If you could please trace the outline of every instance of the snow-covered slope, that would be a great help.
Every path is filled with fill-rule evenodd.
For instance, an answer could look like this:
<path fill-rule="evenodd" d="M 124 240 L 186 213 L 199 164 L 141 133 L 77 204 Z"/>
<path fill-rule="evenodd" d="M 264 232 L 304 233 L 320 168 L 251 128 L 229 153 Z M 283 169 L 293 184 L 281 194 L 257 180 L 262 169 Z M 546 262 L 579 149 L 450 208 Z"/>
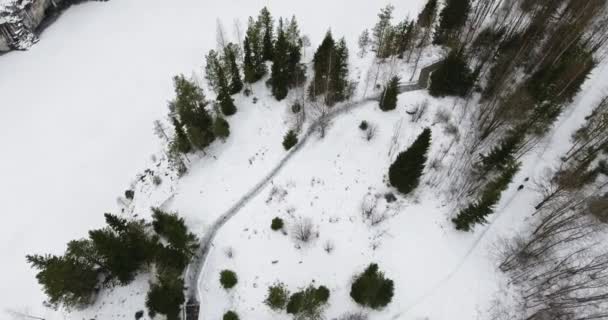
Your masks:
<path fill-rule="evenodd" d="M 268 5 L 275 15 L 290 16 L 296 13 L 302 29 L 316 44 L 330 26 L 337 35 L 345 35 L 353 48 L 359 31 L 375 21 L 375 14 L 386 1 L 278 1 L 246 0 L 217 2 L 206 0 L 126 0 L 87 3 L 71 8 L 54 24 L 46 30 L 40 42 L 27 52 L 12 52 L 0 57 L 0 140 L 3 150 L 0 165 L 3 171 L 0 187 L 4 217 L 10 217 L 0 235 L 2 264 L 0 275 L 0 309 L 26 310 L 41 316 L 48 312 L 42 307 L 43 296 L 30 269 L 23 258 L 26 253 L 62 252 L 67 240 L 85 236 L 86 230 L 101 225 L 104 211 L 115 210 L 115 200 L 128 186 L 135 174 L 149 164 L 149 155 L 159 150 L 158 141 L 152 132 L 152 121 L 164 116 L 172 90 L 171 77 L 178 73 L 190 74 L 202 66 L 204 53 L 215 46 L 216 19 L 220 17 L 226 28 L 231 28 L 234 19 L 239 19 L 243 25 L 247 16 L 256 14 L 262 6 Z M 397 14 L 403 16 L 408 12 L 417 12 L 423 1 L 416 0 L 397 8 Z"/>

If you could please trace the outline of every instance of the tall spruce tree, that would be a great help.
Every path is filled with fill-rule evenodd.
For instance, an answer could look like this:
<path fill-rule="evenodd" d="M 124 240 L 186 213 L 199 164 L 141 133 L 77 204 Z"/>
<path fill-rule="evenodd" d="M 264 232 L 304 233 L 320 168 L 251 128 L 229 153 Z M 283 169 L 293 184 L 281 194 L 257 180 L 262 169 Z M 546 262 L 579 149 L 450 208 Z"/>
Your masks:
<path fill-rule="evenodd" d="M 243 88 L 243 84 L 239 68 L 236 57 L 237 57 L 237 46 L 231 43 L 225 49 L 226 58 L 225 56 L 226 63 L 229 69 L 230 75 L 230 94 L 236 94 L 240 92 Z"/>
<path fill-rule="evenodd" d="M 213 120 L 205 108 L 208 103 L 205 98 L 203 91 L 194 83 L 185 79 L 182 75 L 174 77 L 174 83 L 176 95 L 175 99 L 170 102 L 169 107 L 178 114 L 180 122 L 186 130 L 188 138 L 193 146 L 202 150 L 211 143 L 215 138 L 212 129 Z"/>
<path fill-rule="evenodd" d="M 261 21 L 256 21 L 250 17 L 246 34 L 245 42 L 245 58 L 247 58 L 247 51 L 250 53 L 250 64 L 245 64 L 246 80 L 249 84 L 255 82 L 261 79 L 267 72 L 264 56 L 264 49 L 263 38 L 264 26 Z M 250 69 L 247 75 L 248 69 Z M 248 46 L 249 50 L 247 50 Z"/>
<path fill-rule="evenodd" d="M 430 28 L 434 22 L 436 17 L 437 7 L 437 0 L 428 0 L 423 9 L 419 14 L 417 19 L 417 23 L 418 27 L 425 28 Z"/>
<path fill-rule="evenodd" d="M 464 27 L 467 20 L 470 9 L 470 0 L 447 0 L 445 5 L 440 14 L 440 23 L 435 33 L 433 42 L 438 45 L 451 44 L 457 41 L 462 28 Z"/>
<path fill-rule="evenodd" d="M 348 56 L 349 54 L 345 39 L 343 37 L 337 44 L 335 50 L 335 63 L 330 75 L 331 79 L 330 83 L 331 87 L 330 86 L 331 93 L 327 96 L 328 98 L 327 104 L 331 105 L 337 102 L 343 101 L 348 98 L 349 94 L 348 81 Z"/>
<path fill-rule="evenodd" d="M 458 96 L 462 97 L 466 96 L 471 89 L 475 81 L 475 77 L 467 64 L 466 58 L 464 56 L 460 51 L 452 50 L 448 56 L 443 62 L 438 69 L 431 74 L 431 83 L 429 89 L 429 93 L 433 96 L 437 97 L 450 96 Z"/>
<path fill-rule="evenodd" d="M 456 217 L 452 219 L 456 229 L 463 231 L 470 231 L 474 225 L 487 223 L 486 217 L 494 212 L 494 207 L 498 202 L 502 193 L 507 187 L 518 170 L 520 165 L 518 164 L 511 163 L 502 170 L 499 175 L 485 186 L 479 199 L 471 203 L 464 209 L 460 211 Z"/>
<path fill-rule="evenodd" d="M 306 80 L 306 67 L 301 62 L 302 55 L 301 51 L 303 46 L 297 22 L 295 16 L 291 18 L 291 19 L 285 33 L 288 45 L 288 59 L 287 63 L 289 87 L 292 88 L 302 85 Z"/>
<path fill-rule="evenodd" d="M 480 170 L 483 174 L 495 169 L 502 170 L 509 164 L 515 160 L 515 153 L 519 147 L 525 136 L 526 128 L 520 127 L 507 133 L 505 137 L 501 140 L 499 144 L 495 146 L 485 155 L 481 154 L 479 166 Z"/>
<path fill-rule="evenodd" d="M 255 64 L 254 65 L 253 54 L 251 48 L 250 42 L 248 37 L 245 37 L 244 42 L 244 56 L 243 65 L 244 81 L 248 83 L 253 83 L 257 81 Z"/>
<path fill-rule="evenodd" d="M 206 57 L 205 74 L 205 78 L 207 81 L 210 88 L 217 92 L 219 91 L 219 82 L 220 62 L 220 58 L 218 54 L 215 50 L 210 50 Z"/>
<path fill-rule="evenodd" d="M 262 27 L 263 33 L 263 47 L 262 56 L 264 61 L 273 61 L 274 51 L 274 37 L 273 33 L 274 25 L 273 19 L 267 7 L 264 7 L 261 11 L 259 16 L 258 21 Z"/>
<path fill-rule="evenodd" d="M 425 128 L 410 147 L 405 151 L 399 154 L 394 162 L 389 169 L 389 180 L 392 186 L 396 187 L 402 194 L 407 194 L 414 190 L 418 186 L 420 178 L 424 169 L 427 158 L 427 154 L 431 141 L 431 131 L 429 128 Z"/>
<path fill-rule="evenodd" d="M 289 79 L 290 76 L 289 71 L 289 47 L 283 26 L 283 20 L 279 18 L 278 35 L 273 55 L 273 64 L 271 70 L 271 77 L 269 81 L 272 88 L 272 95 L 279 101 L 286 97 L 288 93 Z"/>
<path fill-rule="evenodd" d="M 394 47 L 399 58 L 402 59 L 406 51 L 413 45 L 414 37 L 414 28 L 415 26 L 413 21 L 404 20 L 396 26 L 397 33 L 395 38 L 395 42 Z"/>
<path fill-rule="evenodd" d="M 314 55 L 313 60 L 314 77 L 310 87 L 310 94 L 311 98 L 324 94 L 330 90 L 330 79 L 329 75 L 335 64 L 336 59 L 335 44 L 331 31 L 328 31 L 325 36 L 322 42 L 317 49 Z"/>
<path fill-rule="evenodd" d="M 171 272 L 169 273 L 158 273 L 156 283 L 151 283 L 149 292 L 147 293 L 146 300 L 146 305 L 152 317 L 157 314 L 164 314 L 167 320 L 179 320 L 181 306 L 185 301 L 184 291 L 185 291 L 184 281 L 180 276 L 178 272 Z"/>
<path fill-rule="evenodd" d="M 391 78 L 389 82 L 385 87 L 381 96 L 380 97 L 380 101 L 379 105 L 381 110 L 386 111 L 394 110 L 397 105 L 397 100 L 399 81 L 400 81 L 399 77 L 395 76 L 396 77 Z"/>
<path fill-rule="evenodd" d="M 230 94 L 230 87 L 224 74 L 220 66 L 219 79 L 219 92 L 217 98 L 219 102 L 221 111 L 225 116 L 229 116 L 235 114 L 237 110 L 233 100 Z"/>
<path fill-rule="evenodd" d="M 190 152 L 192 148 L 187 136 L 183 128 L 181 123 L 174 117 L 173 116 L 172 121 L 175 131 L 175 135 L 173 141 L 173 143 L 176 149 L 181 153 L 186 153 Z"/>
<path fill-rule="evenodd" d="M 372 30 L 373 51 L 374 50 L 378 58 L 385 58 L 391 55 L 391 49 L 392 39 L 393 32 L 391 24 L 392 16 L 394 8 L 392 5 L 388 5 L 382 9 L 378 15 L 379 20 L 378 21 Z"/>

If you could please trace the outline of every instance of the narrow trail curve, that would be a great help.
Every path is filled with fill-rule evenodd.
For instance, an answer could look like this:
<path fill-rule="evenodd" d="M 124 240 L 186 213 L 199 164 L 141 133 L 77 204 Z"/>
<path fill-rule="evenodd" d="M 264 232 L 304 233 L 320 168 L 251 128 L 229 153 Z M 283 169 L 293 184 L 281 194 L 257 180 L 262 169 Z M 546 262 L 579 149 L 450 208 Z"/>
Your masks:
<path fill-rule="evenodd" d="M 331 110 L 327 115 L 315 120 L 301 137 L 299 141 L 279 163 L 263 178 L 251 189 L 213 223 L 203 238 L 201 238 L 198 252 L 193 257 L 185 272 L 185 281 L 187 288 L 187 292 L 185 309 L 186 320 L 197 320 L 199 305 L 202 300 L 200 294 L 198 287 L 199 281 L 214 239 L 220 229 L 233 217 L 252 199 L 262 191 L 266 186 L 280 171 L 303 147 L 309 139 L 319 128 L 323 124 L 346 112 L 350 111 L 369 102 L 379 100 L 379 95 L 378 94 L 353 102 L 348 102 L 341 106 Z M 399 86 L 399 93 L 425 89 L 428 83 L 430 74 L 439 66 L 441 61 L 422 68 L 419 78 L 417 82 L 403 84 Z M 194 307 L 195 313 L 188 312 L 188 307 Z"/>

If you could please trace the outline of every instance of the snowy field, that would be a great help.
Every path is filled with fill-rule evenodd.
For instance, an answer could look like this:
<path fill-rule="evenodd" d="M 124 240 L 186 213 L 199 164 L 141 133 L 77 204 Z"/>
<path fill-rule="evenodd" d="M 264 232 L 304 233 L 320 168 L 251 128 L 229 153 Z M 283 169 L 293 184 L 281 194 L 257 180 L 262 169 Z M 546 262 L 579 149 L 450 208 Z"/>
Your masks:
<path fill-rule="evenodd" d="M 3 171 L 0 187 L 3 200 L 5 227 L 0 236 L 2 263 L 0 275 L 0 309 L 27 310 L 39 315 L 47 313 L 41 304 L 44 298 L 24 258 L 25 253 L 62 253 L 68 240 L 85 236 L 86 231 L 103 223 L 103 212 L 115 210 L 115 200 L 129 185 L 136 174 L 150 163 L 149 156 L 160 149 L 158 140 L 152 133 L 152 121 L 166 115 L 166 102 L 172 95 L 171 77 L 179 72 L 188 75 L 204 66 L 204 53 L 215 47 L 216 18 L 220 18 L 229 31 L 237 18 L 243 25 L 247 16 L 256 14 L 262 6 L 268 5 L 276 16 L 297 14 L 302 29 L 316 45 L 329 27 L 338 35 L 347 35 L 347 41 L 354 46 L 358 32 L 374 23 L 376 13 L 386 1 L 271 1 L 243 0 L 239 1 L 151 0 L 124 0 L 87 3 L 70 8 L 59 20 L 45 31 L 40 42 L 27 52 L 12 52 L 0 57 L 0 96 L 3 100 L 0 115 L 0 142 L 4 149 L 0 164 Z M 397 8 L 398 15 L 419 11 L 422 1 L 416 0 Z M 229 206 L 229 202 L 238 196 L 236 186 L 235 193 L 216 206 Z"/>
<path fill-rule="evenodd" d="M 93 307 L 72 313 L 55 312 L 42 308 L 44 297 L 24 259 L 25 253 L 62 253 L 68 240 L 85 236 L 87 230 L 102 225 L 104 212 L 117 210 L 116 200 L 143 169 L 155 167 L 150 154 L 162 158 L 160 142 L 152 133 L 152 121 L 166 115 L 166 101 L 172 98 L 171 75 L 200 73 L 205 52 L 215 47 L 216 17 L 231 31 L 236 18 L 242 23 L 266 4 L 275 17 L 296 14 L 303 33 L 309 36 L 315 48 L 329 26 L 337 37 L 345 35 L 351 50 L 351 78 L 359 81 L 359 99 L 370 59 L 356 59 L 356 38 L 362 29 L 372 26 L 383 1 L 223 1 L 116 0 L 103 3 L 89 3 L 71 8 L 44 33 L 39 43 L 27 52 L 13 52 L 0 57 L 0 95 L 4 103 L 0 116 L 0 136 L 5 156 L 0 159 L 5 226 L 0 238 L 3 261 L 0 274 L 0 310 L 24 311 L 50 319 L 131 319 L 136 311 L 143 309 L 148 276 L 140 276 L 131 286 L 103 291 Z M 600 65 L 543 143 L 523 160 L 524 165 L 503 196 L 490 226 L 478 227 L 473 234 L 456 232 L 449 221 L 454 212 L 431 186 L 442 177 L 428 168 L 419 190 L 390 204 L 381 199 L 378 207 L 387 214 L 386 220 L 374 226 L 361 216 L 361 202 L 390 191 L 384 179 L 391 161 L 391 141 L 397 130 L 400 151 L 407 147 L 426 125 L 434 131 L 429 159 L 436 158 L 449 141 L 444 125 L 435 121 L 436 110 L 452 110 L 454 99 L 432 99 L 423 91 L 400 94 L 398 109 L 384 114 L 373 101 L 336 118 L 322 140 L 315 134 L 269 184 L 218 232 L 199 284 L 202 301 L 202 319 L 219 319 L 224 312 L 233 308 L 244 319 L 290 319 L 286 314 L 275 314 L 262 303 L 269 285 L 281 280 L 293 292 L 315 281 L 331 289 L 327 319 L 358 308 L 348 295 L 352 277 L 374 261 L 395 281 L 395 297 L 385 310 L 372 313 L 371 319 L 481 319 L 495 299 L 509 299 L 509 290 L 495 266 L 495 241 L 519 231 L 539 198 L 527 184 L 524 191 L 515 191 L 525 178 L 539 175 L 569 147 L 565 143 L 604 92 L 608 68 Z M 231 135 L 225 143 L 214 142 L 205 158 L 193 157 L 191 171 L 177 182 L 169 175 L 158 189 L 145 179 L 134 185 L 136 200 L 128 210 L 147 217 L 150 205 L 162 205 L 180 212 L 198 236 L 274 167 L 286 154 L 279 142 L 292 123 L 287 102 L 277 103 L 259 82 L 253 89 L 259 101 L 254 104 L 251 97 L 235 96 L 238 113 L 230 118 Z M 300 218 L 311 218 L 319 238 L 302 246 L 290 236 L 270 230 L 270 221 L 277 215 L 290 226 Z M 228 293 L 220 287 L 218 279 L 222 269 L 236 270 L 240 283 Z M 412 123 L 405 111 L 428 98 L 430 108 L 420 122 Z M 424 0 L 396 3 L 396 17 L 417 14 Z M 374 139 L 366 141 L 357 127 L 363 119 L 379 127 Z M 436 50 L 424 55 L 422 65 L 435 61 L 441 53 Z M 402 75 L 409 78 L 409 66 L 403 66 Z M 324 250 L 327 242 L 334 246 L 330 254 Z M 230 259 L 225 252 L 230 247 L 235 254 Z M 401 129 L 392 130 L 401 121 Z"/>

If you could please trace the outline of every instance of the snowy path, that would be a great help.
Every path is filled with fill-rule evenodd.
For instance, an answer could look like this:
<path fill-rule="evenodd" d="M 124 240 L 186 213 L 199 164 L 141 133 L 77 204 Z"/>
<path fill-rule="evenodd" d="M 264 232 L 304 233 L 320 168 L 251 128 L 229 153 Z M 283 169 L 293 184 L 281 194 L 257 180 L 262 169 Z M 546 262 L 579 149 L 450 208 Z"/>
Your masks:
<path fill-rule="evenodd" d="M 200 294 L 198 286 L 207 257 L 212 246 L 215 237 L 220 229 L 233 217 L 252 199 L 263 190 L 266 186 L 280 171 L 303 147 L 312 135 L 319 129 L 321 125 L 328 122 L 342 114 L 364 105 L 369 102 L 378 100 L 380 95 L 374 95 L 355 102 L 348 102 L 342 106 L 332 110 L 326 115 L 315 120 L 309 127 L 299 141 L 279 163 L 249 191 L 224 213 L 213 223 L 204 237 L 200 240 L 200 250 L 193 258 L 186 271 L 187 299 L 187 304 L 186 308 L 194 306 L 196 309 L 202 300 Z M 399 92 L 401 93 L 418 90 L 426 88 L 430 74 L 440 63 L 436 62 L 421 69 L 420 75 L 418 81 L 414 83 L 403 84 L 399 86 Z M 188 318 L 189 312 L 186 312 Z"/>

